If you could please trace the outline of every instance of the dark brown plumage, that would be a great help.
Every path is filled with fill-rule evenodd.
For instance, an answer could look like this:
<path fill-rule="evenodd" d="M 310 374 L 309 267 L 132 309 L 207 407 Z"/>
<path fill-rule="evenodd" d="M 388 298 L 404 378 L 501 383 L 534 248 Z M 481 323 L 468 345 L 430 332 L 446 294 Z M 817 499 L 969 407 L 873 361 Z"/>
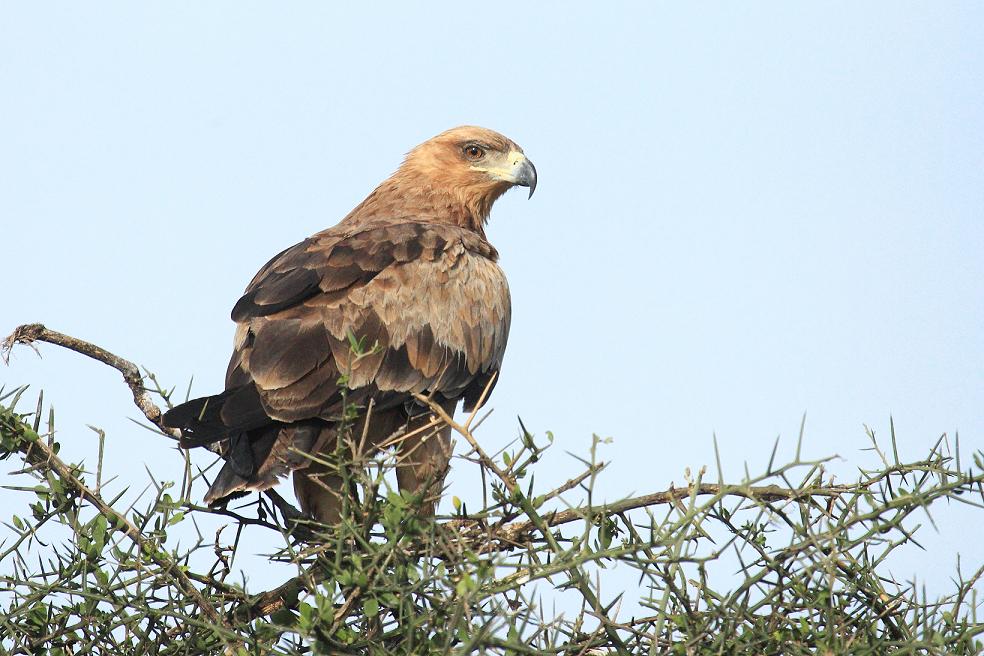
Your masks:
<path fill-rule="evenodd" d="M 183 403 L 165 414 L 165 424 L 181 429 L 186 448 L 222 441 L 226 462 L 205 498 L 210 505 L 246 491 L 266 489 L 294 470 L 295 491 L 304 511 L 325 522 L 338 520 L 340 483 L 334 473 L 302 454 L 333 451 L 343 402 L 363 409 L 352 430 L 358 436 L 364 432 L 365 413 L 371 402 L 368 442 L 376 446 L 425 424 L 430 418 L 414 401 L 412 393 L 431 393 L 451 413 L 460 399 L 470 411 L 501 366 L 510 325 L 510 298 L 505 276 L 496 263 L 499 254 L 485 239 L 484 226 L 494 201 L 513 185 L 535 188 L 536 171 L 517 145 L 492 130 L 463 126 L 444 133 L 411 150 L 401 167 L 336 226 L 321 232 L 278 254 L 259 271 L 231 312 L 238 326 L 224 393 Z M 399 442 L 398 481 L 402 490 L 429 493 L 430 509 L 439 497 L 450 454 L 449 428 L 434 435 L 417 435 Z"/>

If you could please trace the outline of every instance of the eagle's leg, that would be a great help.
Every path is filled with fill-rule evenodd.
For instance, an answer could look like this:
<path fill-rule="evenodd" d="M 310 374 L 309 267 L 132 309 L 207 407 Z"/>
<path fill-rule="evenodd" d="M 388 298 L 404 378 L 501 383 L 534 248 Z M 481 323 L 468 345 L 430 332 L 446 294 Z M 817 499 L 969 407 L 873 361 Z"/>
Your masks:
<path fill-rule="evenodd" d="M 344 488 L 344 481 L 335 467 L 328 463 L 336 444 L 337 430 L 333 424 L 327 424 L 309 452 L 316 454 L 316 459 L 306 456 L 307 463 L 293 471 L 293 483 L 295 494 L 303 512 L 314 519 L 327 524 L 336 524 L 340 520 L 342 505 L 342 494 L 348 493 Z"/>
<path fill-rule="evenodd" d="M 350 438 L 355 448 L 361 446 L 371 451 L 387 444 L 397 443 L 397 481 L 401 491 L 413 494 L 422 494 L 421 513 L 425 516 L 432 516 L 440 499 L 452 452 L 450 427 L 438 425 L 429 429 L 423 429 L 433 421 L 433 415 L 425 412 L 408 418 L 401 408 L 373 414 L 366 431 L 363 418 L 350 428 Z M 341 517 L 343 497 L 351 494 L 334 466 L 325 462 L 334 451 L 336 444 L 335 427 L 325 427 L 314 451 L 319 457 L 303 468 L 294 469 L 293 480 L 295 494 L 302 510 L 314 519 L 327 524 L 337 524 Z M 442 404 L 446 412 L 452 414 L 457 401 L 447 401 Z M 400 439 L 400 434 L 411 435 L 405 439 Z"/>
<path fill-rule="evenodd" d="M 423 495 L 421 506 L 421 515 L 432 516 L 441 497 L 444 480 L 447 474 L 452 453 L 451 427 L 439 425 L 433 428 L 422 430 L 416 435 L 399 443 L 397 458 L 397 480 L 401 492 Z M 427 413 L 411 418 L 408 423 L 408 435 L 429 424 L 433 419 L 433 415 Z M 441 404 L 449 415 L 453 413 L 457 401 L 451 401 Z"/>
<path fill-rule="evenodd" d="M 338 424 L 326 424 L 310 452 L 317 454 L 317 458 L 307 458 L 308 464 L 294 469 L 293 476 L 294 492 L 302 510 L 309 516 L 325 524 L 336 524 L 340 521 L 344 497 L 351 496 L 352 491 L 346 488 L 345 480 L 339 473 L 337 467 L 329 462 L 336 456 Z M 343 437 L 347 448 L 343 451 L 352 463 L 362 460 L 357 454 L 361 450 L 368 456 L 396 432 L 402 429 L 406 421 L 402 408 L 395 408 L 385 411 L 372 413 L 366 428 L 366 415 L 362 416 L 347 428 Z"/>
<path fill-rule="evenodd" d="M 329 472 L 326 466 L 319 463 L 312 463 L 307 469 L 295 471 L 293 475 L 293 484 L 296 497 L 304 513 L 320 522 L 327 524 L 337 524 L 341 518 L 342 499 L 341 495 L 345 493 L 343 479 L 336 473 Z"/>

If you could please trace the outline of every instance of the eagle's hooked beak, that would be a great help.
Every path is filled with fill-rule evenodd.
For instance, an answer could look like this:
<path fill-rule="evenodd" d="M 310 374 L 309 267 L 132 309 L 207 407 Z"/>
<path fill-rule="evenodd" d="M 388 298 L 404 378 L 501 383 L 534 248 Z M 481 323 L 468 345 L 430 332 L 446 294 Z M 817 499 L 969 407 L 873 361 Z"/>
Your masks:
<path fill-rule="evenodd" d="M 530 188 L 529 197 L 533 195 L 537 182 L 537 173 L 534 166 L 521 151 L 512 151 L 499 160 L 503 164 L 490 168 L 480 168 L 495 179 L 504 181 L 514 185 Z"/>
<path fill-rule="evenodd" d="M 531 161 L 526 158 L 524 154 L 520 153 L 516 153 L 514 157 L 511 157 L 512 161 L 514 184 L 527 187 L 530 189 L 528 198 L 531 198 L 535 190 L 537 182 L 537 173 L 535 167 Z"/>

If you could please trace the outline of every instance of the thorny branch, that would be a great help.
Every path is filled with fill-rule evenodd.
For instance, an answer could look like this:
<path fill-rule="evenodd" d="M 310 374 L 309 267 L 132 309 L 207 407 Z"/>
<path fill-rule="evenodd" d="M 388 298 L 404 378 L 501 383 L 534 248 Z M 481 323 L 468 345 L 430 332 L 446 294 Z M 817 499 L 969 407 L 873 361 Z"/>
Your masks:
<path fill-rule="evenodd" d="M 519 499 L 527 519 L 492 525 L 472 519 L 455 518 L 443 523 L 453 541 L 476 553 L 506 552 L 525 547 L 531 539 L 553 540 L 551 528 L 574 522 L 596 522 L 600 519 L 621 515 L 634 509 L 664 504 L 679 504 L 700 496 L 742 498 L 760 502 L 796 502 L 823 498 L 832 503 L 843 495 L 859 494 L 858 485 L 816 485 L 795 489 L 772 485 L 734 485 L 694 483 L 603 505 L 587 505 L 554 511 L 541 511 L 542 504 L 564 490 L 574 487 L 596 471 L 596 464 L 591 469 L 540 499 Z M 75 351 L 119 370 L 132 394 L 134 403 L 147 419 L 169 437 L 178 437 L 177 432 L 161 425 L 161 410 L 153 403 L 136 365 L 94 344 L 51 330 L 38 323 L 19 326 L 0 346 L 0 355 L 7 357 L 14 345 L 47 342 Z M 300 592 L 312 590 L 320 581 L 317 562 L 276 588 L 253 596 L 223 621 L 190 580 L 163 552 L 149 550 L 148 556 L 163 570 L 169 573 L 210 619 L 225 627 L 228 620 L 270 615 L 284 608 L 296 608 Z M 137 528 L 78 480 L 73 471 L 39 440 L 32 448 L 31 464 L 52 469 L 107 517 L 113 518 L 114 524 L 143 550 L 143 537 Z M 418 399 L 427 404 L 438 418 L 466 440 L 485 468 L 496 475 L 510 492 L 520 492 L 510 467 L 503 471 L 481 447 L 473 435 L 474 412 L 464 423 L 457 422 L 437 404 L 422 396 Z M 301 512 L 274 493 L 268 495 L 287 520 L 299 519 Z M 593 608 L 593 614 L 600 618 L 606 616 L 585 580 L 575 581 Z M 622 642 L 612 630 L 609 634 L 612 645 L 625 649 Z M 621 629 L 623 625 L 603 621 L 604 630 Z M 875 484 L 881 479 L 876 476 L 866 481 L 862 487 Z M 346 603 L 352 604 L 358 592 L 352 592 Z M 343 605 L 337 618 L 347 613 Z"/>
<path fill-rule="evenodd" d="M 553 528 L 564 524 L 623 513 L 629 510 L 650 506 L 671 504 L 695 495 L 730 496 L 766 501 L 795 501 L 816 497 L 836 497 L 848 491 L 846 486 L 819 487 L 806 490 L 794 490 L 771 486 L 730 486 L 714 484 L 702 484 L 692 487 L 672 488 L 664 491 L 631 498 L 608 505 L 586 506 L 544 514 L 541 526 Z M 531 520 L 514 522 L 498 527 L 484 527 L 469 519 L 453 519 L 444 523 L 446 527 L 457 533 L 457 539 L 478 553 L 505 552 L 525 548 L 525 542 L 539 527 Z M 271 614 L 295 602 L 299 591 L 308 589 L 310 583 L 318 584 L 321 580 L 315 576 L 315 567 L 297 576 L 292 577 L 276 588 L 256 595 L 240 613 L 247 617 Z"/>
<path fill-rule="evenodd" d="M 200 591 L 193 584 L 181 568 L 162 550 L 148 547 L 139 529 L 124 515 L 118 512 L 104 501 L 101 496 L 90 489 L 76 476 L 76 472 L 62 461 L 51 447 L 39 439 L 26 444 L 23 449 L 27 461 L 34 466 L 54 471 L 73 492 L 93 505 L 99 512 L 112 521 L 112 526 L 125 535 L 134 543 L 143 555 L 151 560 L 176 582 L 182 590 L 192 598 L 201 611 L 212 621 L 220 625 L 224 624 L 212 605 L 208 603 Z"/>

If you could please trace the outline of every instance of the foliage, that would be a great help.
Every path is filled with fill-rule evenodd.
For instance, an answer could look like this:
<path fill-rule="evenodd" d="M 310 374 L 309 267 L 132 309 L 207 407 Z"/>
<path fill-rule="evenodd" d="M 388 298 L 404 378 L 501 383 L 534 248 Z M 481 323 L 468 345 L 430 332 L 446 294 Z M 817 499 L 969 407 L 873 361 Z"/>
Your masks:
<path fill-rule="evenodd" d="M 978 583 L 984 568 L 956 578 L 952 595 L 927 600 L 913 584 L 894 582 L 884 571 L 890 553 L 913 542 L 918 518 L 942 499 L 981 508 L 984 461 L 980 453 L 964 464 L 942 438 L 920 462 L 901 462 L 883 453 L 873 433 L 868 433 L 880 466 L 860 470 L 853 485 L 832 485 L 823 462 L 768 463 L 763 472 L 734 484 L 705 482 L 705 471 L 688 478 L 687 486 L 601 506 L 590 503 L 604 469 L 593 450 L 578 474 L 556 490 L 540 490 L 533 475 L 552 441 L 522 429 L 511 449 L 489 456 L 475 441 L 476 416 L 452 426 L 473 448 L 465 457 L 485 480 L 483 499 L 454 500 L 455 516 L 429 520 L 417 515 L 420 500 L 394 491 L 387 476 L 393 456 L 361 454 L 354 435 L 329 458 L 353 490 L 340 525 L 332 527 L 305 522 L 277 495 L 260 496 L 233 510 L 197 506 L 195 489 L 203 476 L 186 461 L 173 463 L 184 475 L 176 484 L 154 484 L 142 508 L 125 507 L 102 470 L 103 437 L 95 471 L 61 460 L 52 415 L 39 403 L 31 413 L 18 410 L 22 389 L 0 394 L 0 457 L 23 463 L 7 487 L 18 492 L 23 504 L 7 510 L 9 535 L 0 552 L 0 654 L 712 654 L 730 653 L 979 654 L 984 627 L 976 621 Z M 271 558 L 291 564 L 297 574 L 274 590 L 250 591 L 236 581 L 234 561 L 244 527 L 277 535 L 283 547 Z M 601 585 L 611 571 L 633 570 L 642 595 L 612 594 Z M 549 617 L 537 594 L 552 590 L 576 601 L 579 611 Z M 236 539 L 202 535 L 197 522 L 208 514 L 226 519 Z"/>

